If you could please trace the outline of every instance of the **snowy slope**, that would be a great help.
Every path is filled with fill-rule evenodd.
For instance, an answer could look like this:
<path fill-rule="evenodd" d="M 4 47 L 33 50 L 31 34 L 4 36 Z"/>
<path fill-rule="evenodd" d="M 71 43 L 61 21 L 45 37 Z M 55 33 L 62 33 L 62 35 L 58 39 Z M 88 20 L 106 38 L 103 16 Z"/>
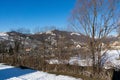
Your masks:
<path fill-rule="evenodd" d="M 0 80 L 83 80 L 79 78 L 79 79 L 74 78 L 72 77 L 60 75 L 50 74 L 45 72 L 33 70 L 27 69 L 22 69 L 11 66 L 5 65 L 2 63 L 0 63 Z"/>
<path fill-rule="evenodd" d="M 102 59 L 101 63 L 102 62 L 103 67 L 107 69 L 115 67 L 113 68 L 119 68 L 120 70 L 120 50 L 109 50 L 103 55 L 101 61 Z"/>

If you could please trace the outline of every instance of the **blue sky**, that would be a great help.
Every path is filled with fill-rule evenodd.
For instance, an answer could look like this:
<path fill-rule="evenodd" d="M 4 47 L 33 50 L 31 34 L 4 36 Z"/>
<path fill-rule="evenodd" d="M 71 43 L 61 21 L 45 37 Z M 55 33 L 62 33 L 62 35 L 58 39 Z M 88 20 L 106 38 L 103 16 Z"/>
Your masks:
<path fill-rule="evenodd" d="M 30 29 L 32 31 L 37 27 L 44 28 L 46 26 L 55 26 L 60 29 L 63 29 L 67 27 L 68 23 L 68 19 L 70 15 L 71 11 L 75 4 L 76 0 L 0 0 L 0 32 L 3 32 L 8 31 L 12 29 L 17 29 L 22 27 L 25 28 Z"/>

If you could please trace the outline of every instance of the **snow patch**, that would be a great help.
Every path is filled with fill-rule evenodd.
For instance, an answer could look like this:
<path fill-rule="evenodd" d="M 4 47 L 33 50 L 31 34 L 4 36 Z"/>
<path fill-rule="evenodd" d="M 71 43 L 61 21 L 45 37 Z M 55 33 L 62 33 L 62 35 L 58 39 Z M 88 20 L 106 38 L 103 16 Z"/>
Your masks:
<path fill-rule="evenodd" d="M 41 34 L 43 34 L 43 32 L 38 33 Z"/>
<path fill-rule="evenodd" d="M 72 33 L 69 35 L 75 35 L 80 36 L 80 34 L 78 33 Z"/>
<path fill-rule="evenodd" d="M 68 60 L 61 60 L 53 59 L 49 59 L 51 60 L 46 60 L 46 62 L 48 62 L 50 64 L 68 64 Z"/>
<path fill-rule="evenodd" d="M 48 60 L 46 61 L 50 64 L 60 64 L 60 62 L 56 59 L 50 59 L 52 60 Z"/>
<path fill-rule="evenodd" d="M 72 65 L 85 66 L 92 66 L 92 59 L 81 59 L 78 57 L 71 57 L 70 61 L 69 59 L 69 64 Z"/>
<path fill-rule="evenodd" d="M 0 39 L 3 39 L 8 40 L 8 36 L 10 36 L 8 34 L 4 32 L 0 32 Z"/>
<path fill-rule="evenodd" d="M 0 36 L 8 36 L 8 34 L 4 32 L 0 32 Z"/>
<path fill-rule="evenodd" d="M 48 62 L 50 64 L 68 64 L 72 65 L 85 66 L 92 66 L 92 59 L 80 59 L 80 57 L 72 57 L 68 60 L 63 60 L 53 59 L 45 61 Z"/>
<path fill-rule="evenodd" d="M 13 68 L 13 66 L 7 66 L 3 64 L 5 63 L 0 63 L 0 70 L 11 68 Z"/>
<path fill-rule="evenodd" d="M 47 31 L 46 34 L 49 34 L 55 36 L 56 34 L 51 31 Z"/>

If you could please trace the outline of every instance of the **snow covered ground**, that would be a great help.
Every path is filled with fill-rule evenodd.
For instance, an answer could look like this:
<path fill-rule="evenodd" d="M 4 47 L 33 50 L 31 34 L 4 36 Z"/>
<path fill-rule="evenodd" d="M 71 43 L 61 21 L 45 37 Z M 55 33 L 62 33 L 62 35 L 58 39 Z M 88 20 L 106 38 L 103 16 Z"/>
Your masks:
<path fill-rule="evenodd" d="M 101 58 L 102 62 L 101 60 L 103 66 L 105 67 L 103 68 L 109 69 L 110 68 L 114 68 L 112 67 L 117 68 L 119 68 L 120 70 L 120 50 L 109 50 L 102 56 L 102 60 Z"/>
<path fill-rule="evenodd" d="M 79 79 L 74 78 L 72 77 L 60 75 L 50 74 L 45 72 L 39 71 L 28 69 L 22 69 L 11 66 L 5 65 L 2 63 L 0 63 L 0 80 L 83 80 L 79 78 Z"/>
<path fill-rule="evenodd" d="M 101 62 L 102 66 L 106 69 L 115 68 L 120 69 L 120 50 L 109 50 L 105 52 L 105 55 L 104 53 L 101 59 Z M 72 57 L 69 61 L 69 64 L 74 65 L 74 64 L 78 64 L 80 66 L 92 66 L 92 59 L 81 59 L 76 57 Z M 104 51 L 100 52 L 103 53 L 103 52 Z"/>
<path fill-rule="evenodd" d="M 115 68 L 119 68 L 120 70 L 120 50 L 109 50 L 105 52 L 105 55 L 104 53 L 101 59 L 101 63 L 102 65 L 105 69 L 109 69 L 114 67 Z M 46 61 L 50 64 L 68 64 L 69 63 L 71 65 L 86 66 L 92 66 L 92 59 L 81 59 L 78 57 L 72 57 L 68 60 L 61 60 L 53 59 Z M 100 52 L 102 53 L 105 51 Z"/>

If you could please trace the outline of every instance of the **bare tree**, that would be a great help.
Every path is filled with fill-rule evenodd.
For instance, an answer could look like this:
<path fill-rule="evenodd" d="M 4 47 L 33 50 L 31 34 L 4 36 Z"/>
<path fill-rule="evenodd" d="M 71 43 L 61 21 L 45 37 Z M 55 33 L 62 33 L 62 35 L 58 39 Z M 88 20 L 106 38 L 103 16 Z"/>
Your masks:
<path fill-rule="evenodd" d="M 70 23 L 72 27 L 75 31 L 80 32 L 87 36 L 88 36 L 88 48 L 90 51 L 92 55 L 93 63 L 93 69 L 95 69 L 95 67 L 100 68 L 100 59 L 102 55 L 101 56 L 102 46 L 102 41 L 107 38 L 107 37 L 112 31 L 118 27 L 118 20 L 120 13 L 120 8 L 118 8 L 119 4 L 120 4 L 120 0 L 77 0 L 75 7 L 72 12 L 72 15 L 70 19 Z"/>

